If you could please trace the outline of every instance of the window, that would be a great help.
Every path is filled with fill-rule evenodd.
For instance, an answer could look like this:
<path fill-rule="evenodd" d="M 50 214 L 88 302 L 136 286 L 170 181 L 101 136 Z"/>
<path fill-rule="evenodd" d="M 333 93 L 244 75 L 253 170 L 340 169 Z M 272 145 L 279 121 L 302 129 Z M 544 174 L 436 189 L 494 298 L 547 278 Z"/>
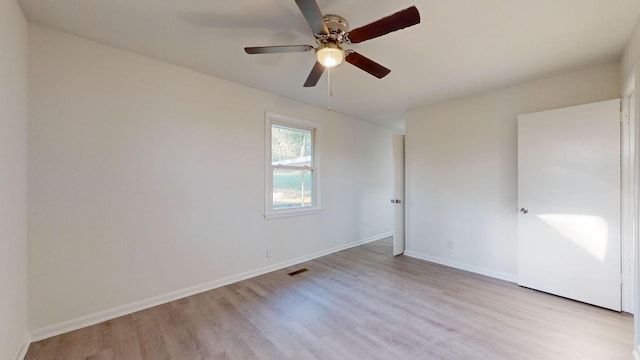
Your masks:
<path fill-rule="evenodd" d="M 318 124 L 267 112 L 265 121 L 266 137 L 266 175 L 266 201 L 265 218 L 271 218 L 307 214 L 320 211 L 320 201 L 318 129 Z"/>

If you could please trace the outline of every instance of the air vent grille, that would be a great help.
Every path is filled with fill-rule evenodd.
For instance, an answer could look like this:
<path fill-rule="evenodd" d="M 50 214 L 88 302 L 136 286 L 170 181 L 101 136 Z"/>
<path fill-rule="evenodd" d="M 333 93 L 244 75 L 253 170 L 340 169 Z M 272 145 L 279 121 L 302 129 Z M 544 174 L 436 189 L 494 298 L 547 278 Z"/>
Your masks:
<path fill-rule="evenodd" d="M 290 276 L 293 276 L 298 275 L 305 272 L 310 271 L 306 268 L 303 268 L 296 270 L 287 274 Z"/>

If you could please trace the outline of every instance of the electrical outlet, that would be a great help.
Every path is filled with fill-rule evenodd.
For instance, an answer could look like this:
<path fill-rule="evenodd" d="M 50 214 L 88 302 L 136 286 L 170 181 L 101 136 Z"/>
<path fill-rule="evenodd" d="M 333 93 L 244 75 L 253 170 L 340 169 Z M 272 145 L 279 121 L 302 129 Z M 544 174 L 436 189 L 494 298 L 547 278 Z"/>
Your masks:
<path fill-rule="evenodd" d="M 269 248 L 267 248 L 266 257 L 268 258 L 272 258 L 273 256 L 272 250 Z"/>
<path fill-rule="evenodd" d="M 454 248 L 453 245 L 453 241 L 451 240 L 447 240 L 446 245 L 448 249 L 452 249 Z"/>

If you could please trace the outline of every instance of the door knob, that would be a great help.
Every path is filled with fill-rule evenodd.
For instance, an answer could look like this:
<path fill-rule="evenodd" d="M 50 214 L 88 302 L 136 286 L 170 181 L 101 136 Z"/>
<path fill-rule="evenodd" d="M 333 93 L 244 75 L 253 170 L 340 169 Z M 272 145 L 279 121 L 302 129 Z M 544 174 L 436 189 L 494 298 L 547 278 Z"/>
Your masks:
<path fill-rule="evenodd" d="M 520 211 L 522 214 L 526 214 L 528 213 L 528 209 L 523 207 L 523 208 L 520 209 Z"/>

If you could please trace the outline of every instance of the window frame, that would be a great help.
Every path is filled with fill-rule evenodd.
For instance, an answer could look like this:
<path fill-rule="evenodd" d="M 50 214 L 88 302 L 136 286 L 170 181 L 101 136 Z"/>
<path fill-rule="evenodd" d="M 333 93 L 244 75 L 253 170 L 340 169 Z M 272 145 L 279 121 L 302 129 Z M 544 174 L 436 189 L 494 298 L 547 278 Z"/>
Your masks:
<path fill-rule="evenodd" d="M 264 218 L 269 219 L 314 214 L 318 213 L 322 211 L 321 202 L 320 138 L 320 124 L 315 122 L 266 111 L 265 114 L 265 207 Z M 272 129 L 273 125 L 277 125 L 299 130 L 311 131 L 312 143 L 312 164 L 308 167 L 312 169 L 312 189 L 311 193 L 313 206 L 276 210 L 273 207 L 273 172 L 275 168 L 284 168 L 272 165 Z"/>

